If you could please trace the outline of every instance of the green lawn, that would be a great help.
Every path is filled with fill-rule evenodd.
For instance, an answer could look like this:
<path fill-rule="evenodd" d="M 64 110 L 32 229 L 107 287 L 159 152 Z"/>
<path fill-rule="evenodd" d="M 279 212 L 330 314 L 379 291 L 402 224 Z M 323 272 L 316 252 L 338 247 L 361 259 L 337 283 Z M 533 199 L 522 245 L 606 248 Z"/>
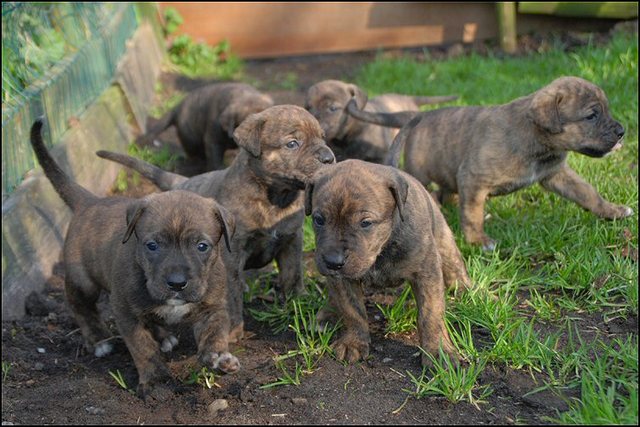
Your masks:
<path fill-rule="evenodd" d="M 447 369 L 446 362 L 436 360 L 436 369 L 411 378 L 417 389 L 404 391 L 413 395 L 442 395 L 453 401 L 466 400 L 476 404 L 491 393 L 490 387 L 475 380 L 487 364 L 501 364 L 511 369 L 529 370 L 533 374 L 544 373 L 544 387 L 577 388 L 581 398 L 570 401 L 570 411 L 558 413 L 554 421 L 565 424 L 608 423 L 638 424 L 638 376 L 637 331 L 613 336 L 603 333 L 608 323 L 637 316 L 638 150 L 638 36 L 618 32 L 606 46 L 585 46 L 568 53 L 558 48 L 528 56 L 501 58 L 475 55 L 447 60 L 417 62 L 410 58 L 386 59 L 382 57 L 362 68 L 355 82 L 373 96 L 389 92 L 430 95 L 459 94 L 456 105 L 487 105 L 505 103 L 536 90 L 562 75 L 580 76 L 602 87 L 608 96 L 613 116 L 626 128 L 625 147 L 601 160 L 570 153 L 568 163 L 608 200 L 633 207 L 636 214 L 623 220 L 609 221 L 600 219 L 569 201 L 535 186 L 487 201 L 486 212 L 490 216 L 485 225 L 486 232 L 500 242 L 496 251 L 487 253 L 463 242 L 456 206 L 446 205 L 443 212 L 455 234 L 475 286 L 474 290 L 458 298 L 449 297 L 446 321 L 452 338 L 469 363 L 461 368 Z M 415 328 L 415 310 L 405 292 L 395 306 L 381 307 L 390 333 Z M 294 376 L 281 364 L 284 374 L 279 384 L 295 384 L 316 364 L 297 364 Z M 291 324 L 294 317 L 311 322 L 301 305 L 294 310 L 272 312 L 282 325 Z M 308 217 L 305 226 L 305 251 L 314 249 L 313 235 Z M 478 346 L 473 334 L 481 329 L 489 334 L 491 343 Z M 321 346 L 312 352 L 300 347 L 299 352 L 320 356 L 329 353 Z M 582 335 L 585 325 L 597 330 L 587 341 Z M 304 331 L 295 330 L 299 343 L 303 342 Z"/>

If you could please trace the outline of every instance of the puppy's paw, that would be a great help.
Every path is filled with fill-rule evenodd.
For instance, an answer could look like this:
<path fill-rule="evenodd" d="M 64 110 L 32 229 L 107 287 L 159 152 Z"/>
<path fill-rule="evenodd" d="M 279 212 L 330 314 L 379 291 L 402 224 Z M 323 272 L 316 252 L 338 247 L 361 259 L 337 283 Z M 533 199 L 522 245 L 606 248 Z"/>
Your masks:
<path fill-rule="evenodd" d="M 200 357 L 200 362 L 205 366 L 212 369 L 218 369 L 226 373 L 232 373 L 236 372 L 240 369 L 240 365 L 239 361 L 235 356 L 228 352 L 223 352 L 219 354 L 215 352 L 208 352 Z"/>
<path fill-rule="evenodd" d="M 332 347 L 335 353 L 337 359 L 341 361 L 345 360 L 352 363 L 367 357 L 369 353 L 369 344 L 353 335 L 344 335 L 333 343 Z"/>
<path fill-rule="evenodd" d="M 482 245 L 482 249 L 485 251 L 490 251 L 488 252 L 495 250 L 498 242 L 486 236 L 481 240 Z"/>
<path fill-rule="evenodd" d="M 160 402 L 165 402 L 171 400 L 174 396 L 174 389 L 170 385 L 162 384 L 154 384 L 146 383 L 144 384 L 139 384 L 137 388 L 137 396 L 146 402 L 150 400 L 154 400 Z"/>
<path fill-rule="evenodd" d="M 628 217 L 634 214 L 634 210 L 629 207 L 621 205 L 610 204 L 604 212 L 602 216 L 607 219 L 619 219 L 623 218 Z"/>
<path fill-rule="evenodd" d="M 107 356 L 109 354 L 113 351 L 113 346 L 111 343 L 107 342 L 102 342 L 97 344 L 96 345 L 94 351 L 94 355 L 99 358 Z"/>
<path fill-rule="evenodd" d="M 163 339 L 163 340 L 161 344 L 161 351 L 165 353 L 172 351 L 177 345 L 179 341 L 175 336 L 171 335 L 170 334 L 167 338 Z"/>

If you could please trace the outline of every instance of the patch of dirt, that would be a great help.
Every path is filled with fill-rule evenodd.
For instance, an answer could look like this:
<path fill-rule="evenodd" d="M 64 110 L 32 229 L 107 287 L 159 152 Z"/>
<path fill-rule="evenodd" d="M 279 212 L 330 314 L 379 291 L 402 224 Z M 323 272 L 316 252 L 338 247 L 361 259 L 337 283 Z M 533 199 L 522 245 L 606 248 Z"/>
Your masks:
<path fill-rule="evenodd" d="M 411 335 L 385 337 L 383 320 L 374 303 L 389 300 L 388 295 L 370 295 L 367 304 L 371 329 L 371 357 L 365 362 L 345 366 L 327 355 L 312 374 L 303 376 L 300 386 L 260 387 L 277 380 L 282 372 L 274 365 L 273 356 L 297 347 L 292 331 L 274 335 L 268 326 L 254 320 L 248 313 L 249 308 L 263 308 L 259 299 L 244 306 L 247 337 L 231 347 L 243 365 L 237 374 L 216 376 L 217 385 L 210 389 L 197 385 L 188 386 L 165 401 L 142 400 L 119 386 L 109 373 L 119 371 L 132 389 L 137 384 L 137 372 L 121 338 L 114 339 L 115 352 L 107 358 L 99 359 L 82 351 L 82 338 L 64 300 L 64 270 L 58 266 L 47 281 L 44 293 L 31 295 L 27 305 L 28 313 L 22 320 L 2 322 L 2 424 L 312 424 L 485 424 L 546 423 L 545 418 L 567 409 L 567 397 L 576 396 L 577 390 L 563 390 L 564 396 L 552 390 L 526 395 L 544 384 L 546 374 L 508 369 L 501 365 L 486 367 L 477 384 L 491 387 L 493 393 L 477 406 L 465 402 L 454 404 L 441 397 L 414 398 L 404 390 L 416 390 L 408 373 L 418 377 L 421 372 L 415 337 Z M 331 78 L 353 81 L 358 68 L 375 57 L 378 52 L 361 52 L 350 54 L 322 55 L 246 62 L 246 75 L 262 90 L 271 94 L 278 103 L 303 104 L 305 90 L 316 81 Z M 421 49 L 389 50 L 384 55 L 409 54 L 420 60 L 434 60 L 475 51 L 480 53 L 497 52 L 496 45 L 480 43 Z M 606 323 L 599 315 L 584 318 L 579 324 L 584 336 L 613 336 L 637 330 L 637 318 Z M 546 49 L 552 43 L 561 43 L 568 50 L 585 43 L 584 36 L 566 33 L 553 38 L 534 35 L 521 38 L 519 54 Z M 173 373 L 184 379 L 194 363 L 195 344 L 189 334 L 182 333 L 180 346 L 166 358 Z M 207 83 L 165 73 L 161 78 L 166 90 L 190 90 Z M 129 194 L 137 196 L 156 190 L 149 182 L 142 179 L 141 185 L 131 189 Z M 106 297 L 100 304 L 113 332 L 117 335 Z M 159 138 L 179 149 L 175 134 L 168 131 Z M 199 171 L 182 163 L 177 172 L 193 175 Z M 228 407 L 217 411 L 211 406 L 218 399 L 225 399 Z M 474 337 L 479 343 L 488 339 L 478 330 Z M 596 35 L 596 40 L 605 40 L 607 35 Z M 307 253 L 305 265 L 312 264 Z"/>

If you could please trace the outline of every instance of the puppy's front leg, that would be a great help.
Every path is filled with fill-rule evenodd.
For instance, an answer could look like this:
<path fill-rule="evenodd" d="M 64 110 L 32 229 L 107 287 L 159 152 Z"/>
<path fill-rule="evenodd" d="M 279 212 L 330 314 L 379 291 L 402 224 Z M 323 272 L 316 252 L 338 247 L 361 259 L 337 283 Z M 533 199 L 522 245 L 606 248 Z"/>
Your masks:
<path fill-rule="evenodd" d="M 163 360 L 160 351 L 159 344 L 154 338 L 152 333 L 141 320 L 137 318 L 128 310 L 120 304 L 114 305 L 114 313 L 117 326 L 134 361 L 139 377 L 137 392 L 139 397 L 144 398 L 149 394 L 155 383 L 159 383 L 163 379 L 171 377 L 170 373 Z"/>
<path fill-rule="evenodd" d="M 336 309 L 338 315 L 342 319 L 345 329 L 340 338 L 334 341 L 332 345 L 338 360 L 346 360 L 349 362 L 355 362 L 368 356 L 370 338 L 362 284 L 360 281 L 351 281 L 332 278 L 328 278 L 327 285 L 329 299 L 329 303 Z"/>
<path fill-rule="evenodd" d="M 198 346 L 198 359 L 202 365 L 214 369 L 219 369 L 226 373 L 231 373 L 235 372 L 240 368 L 240 364 L 237 358 L 228 351 L 229 325 L 229 318 L 226 313 L 225 308 L 225 304 L 221 304 L 210 307 L 203 313 L 198 321 L 194 323 L 194 333 Z"/>
<path fill-rule="evenodd" d="M 278 265 L 279 273 L 279 284 L 285 299 L 292 294 L 296 296 L 304 294 L 305 290 L 303 281 L 302 268 L 303 234 L 300 229 L 293 237 L 286 242 L 282 242 L 282 249 L 276 254 L 275 258 Z"/>
<path fill-rule="evenodd" d="M 575 202 L 582 207 L 592 212 L 600 217 L 608 219 L 617 219 L 626 217 L 633 214 L 633 210 L 627 206 L 614 204 L 607 201 L 600 196 L 596 190 L 573 170 L 568 165 L 564 164 L 562 168 L 556 173 L 540 181 L 540 184 L 546 189 Z"/>

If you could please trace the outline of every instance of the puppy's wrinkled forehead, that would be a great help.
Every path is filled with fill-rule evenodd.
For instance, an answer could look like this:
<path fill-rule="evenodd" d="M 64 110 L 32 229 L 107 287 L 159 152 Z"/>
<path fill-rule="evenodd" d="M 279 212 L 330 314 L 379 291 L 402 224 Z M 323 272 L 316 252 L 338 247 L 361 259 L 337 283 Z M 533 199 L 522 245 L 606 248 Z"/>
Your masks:
<path fill-rule="evenodd" d="M 563 95 L 562 102 L 568 107 L 576 109 L 590 107 L 586 104 L 600 104 L 605 108 L 608 104 L 607 97 L 603 90 L 596 85 L 586 80 L 576 77 L 561 77 L 549 84 L 548 88 L 558 93 Z"/>
<path fill-rule="evenodd" d="M 316 118 L 303 108 L 291 105 L 282 105 L 280 106 L 275 106 L 263 111 L 265 118 L 263 132 L 267 132 L 271 135 L 286 135 L 294 133 L 301 133 L 305 136 L 315 138 L 322 138 L 322 130 Z"/>
<path fill-rule="evenodd" d="M 320 175 L 316 181 L 314 189 L 313 210 L 318 210 L 337 218 L 345 218 L 364 212 L 375 213 L 382 215 L 393 209 L 394 202 L 386 179 L 366 168 L 361 168 L 348 161 L 339 163 L 326 169 L 331 172 Z"/>
<path fill-rule="evenodd" d="M 141 227 L 150 227 L 150 231 L 161 232 L 178 239 L 185 233 L 200 233 L 211 232 L 218 225 L 209 220 L 214 205 L 206 199 L 186 191 L 173 191 L 162 193 L 156 193 L 149 197 L 145 210 L 144 221 L 141 221 Z"/>

